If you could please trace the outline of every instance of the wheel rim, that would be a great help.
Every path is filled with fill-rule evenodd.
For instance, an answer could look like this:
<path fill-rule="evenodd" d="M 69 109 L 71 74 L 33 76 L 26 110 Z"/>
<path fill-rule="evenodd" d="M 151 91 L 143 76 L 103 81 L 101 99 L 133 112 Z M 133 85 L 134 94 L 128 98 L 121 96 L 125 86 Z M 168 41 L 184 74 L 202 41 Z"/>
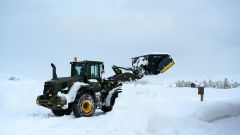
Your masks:
<path fill-rule="evenodd" d="M 85 99 L 82 103 L 81 108 L 82 112 L 86 113 L 90 113 L 92 111 L 92 107 L 93 107 L 92 103 L 89 99 Z"/>

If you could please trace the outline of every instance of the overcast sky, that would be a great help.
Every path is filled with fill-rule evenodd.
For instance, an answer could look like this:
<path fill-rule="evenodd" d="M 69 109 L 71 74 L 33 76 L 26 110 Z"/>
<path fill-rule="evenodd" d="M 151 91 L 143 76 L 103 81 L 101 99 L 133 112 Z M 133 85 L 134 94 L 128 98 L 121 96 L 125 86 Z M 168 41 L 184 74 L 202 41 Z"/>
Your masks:
<path fill-rule="evenodd" d="M 56 63 L 57 69 L 58 76 L 68 76 L 70 73 L 70 67 L 69 63 L 75 55 L 79 60 L 84 59 L 101 60 L 105 62 L 106 66 L 106 73 L 112 73 L 110 67 L 114 64 L 122 66 L 131 66 L 131 57 L 153 52 L 168 52 L 176 60 L 176 65 L 166 73 L 172 76 L 187 76 L 240 74 L 239 54 L 240 50 L 240 0 L 132 0 L 28 0 L 0 0 L 0 59 L 2 63 L 0 69 L 0 73 L 18 74 L 41 79 L 49 78 L 51 74 L 50 62 Z"/>

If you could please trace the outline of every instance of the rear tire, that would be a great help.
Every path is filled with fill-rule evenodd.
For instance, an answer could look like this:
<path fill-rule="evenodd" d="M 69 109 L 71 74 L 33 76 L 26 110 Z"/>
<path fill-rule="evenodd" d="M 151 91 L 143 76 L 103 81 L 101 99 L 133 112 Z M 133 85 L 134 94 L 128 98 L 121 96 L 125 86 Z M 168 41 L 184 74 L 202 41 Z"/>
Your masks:
<path fill-rule="evenodd" d="M 95 112 L 96 108 L 96 104 L 95 97 L 91 94 L 88 92 L 84 91 L 82 92 L 76 96 L 75 102 L 74 102 L 72 110 L 73 110 L 73 113 L 76 118 L 83 117 L 91 117 Z"/>

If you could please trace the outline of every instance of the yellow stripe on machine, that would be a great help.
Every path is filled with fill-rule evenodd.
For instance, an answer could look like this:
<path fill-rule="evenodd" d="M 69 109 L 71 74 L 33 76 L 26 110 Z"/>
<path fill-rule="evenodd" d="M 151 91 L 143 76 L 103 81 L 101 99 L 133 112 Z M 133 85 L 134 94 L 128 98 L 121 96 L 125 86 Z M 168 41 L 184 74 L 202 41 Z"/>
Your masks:
<path fill-rule="evenodd" d="M 160 73 L 163 73 L 175 64 L 174 60 L 171 62 L 160 71 Z"/>

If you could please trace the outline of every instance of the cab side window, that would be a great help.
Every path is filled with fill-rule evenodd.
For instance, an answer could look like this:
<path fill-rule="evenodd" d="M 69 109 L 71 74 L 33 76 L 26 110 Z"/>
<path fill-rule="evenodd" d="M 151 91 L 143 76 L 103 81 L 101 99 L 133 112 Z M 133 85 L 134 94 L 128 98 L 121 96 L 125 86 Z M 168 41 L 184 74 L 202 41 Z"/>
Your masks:
<path fill-rule="evenodd" d="M 100 70 L 99 65 L 93 64 L 95 65 L 91 65 L 90 67 L 91 73 L 90 74 L 91 78 L 96 78 L 94 79 L 100 78 Z"/>

